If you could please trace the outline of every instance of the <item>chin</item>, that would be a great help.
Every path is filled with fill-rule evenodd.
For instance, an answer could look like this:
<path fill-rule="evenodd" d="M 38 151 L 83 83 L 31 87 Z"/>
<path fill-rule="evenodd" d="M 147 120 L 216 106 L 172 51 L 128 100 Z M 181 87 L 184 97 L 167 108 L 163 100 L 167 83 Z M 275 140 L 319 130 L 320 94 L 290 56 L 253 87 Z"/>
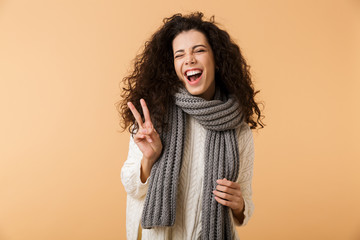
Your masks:
<path fill-rule="evenodd" d="M 203 92 L 202 91 L 198 91 L 189 89 L 187 87 L 187 90 L 191 95 L 201 97 L 199 96 L 203 94 Z"/>

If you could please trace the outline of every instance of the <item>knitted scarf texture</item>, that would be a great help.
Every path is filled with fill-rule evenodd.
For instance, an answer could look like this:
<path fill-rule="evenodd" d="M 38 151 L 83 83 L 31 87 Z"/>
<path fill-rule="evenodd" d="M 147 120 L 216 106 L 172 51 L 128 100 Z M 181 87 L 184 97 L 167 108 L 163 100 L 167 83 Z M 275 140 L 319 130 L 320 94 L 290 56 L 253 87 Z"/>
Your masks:
<path fill-rule="evenodd" d="M 171 108 L 169 112 L 168 119 L 169 126 L 161 135 L 163 146 L 163 151 L 161 156 L 152 167 L 150 180 L 141 220 L 142 228 L 147 229 L 159 226 L 173 226 L 175 222 L 176 204 L 176 198 L 181 165 L 185 135 L 186 123 L 186 113 L 195 118 L 206 130 L 203 191 L 202 202 L 202 239 L 231 239 L 232 233 L 232 225 L 230 217 L 230 209 L 218 203 L 214 198 L 212 192 L 217 186 L 216 180 L 225 178 L 231 181 L 236 181 L 238 176 L 239 168 L 239 157 L 238 142 L 235 129 L 240 126 L 243 116 L 238 103 L 234 96 L 227 97 L 218 90 L 215 92 L 214 100 L 208 101 L 189 94 L 186 89 L 181 88 L 175 95 L 175 103 Z"/>

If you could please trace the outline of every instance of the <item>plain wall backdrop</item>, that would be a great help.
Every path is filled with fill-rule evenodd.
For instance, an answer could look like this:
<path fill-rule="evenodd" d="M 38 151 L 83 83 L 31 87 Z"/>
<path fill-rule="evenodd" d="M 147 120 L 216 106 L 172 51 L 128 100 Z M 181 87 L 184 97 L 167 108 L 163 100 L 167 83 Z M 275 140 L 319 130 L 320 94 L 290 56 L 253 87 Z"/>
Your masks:
<path fill-rule="evenodd" d="M 242 240 L 304 240 L 360 240 L 360 115 L 359 111 L 360 67 L 360 2 L 356 0 L 286 0 L 180 1 L 51 0 L 0 0 L 0 240 L 106 240 L 125 239 L 125 220 L 126 194 L 120 180 L 120 170 L 127 156 L 129 133 L 120 131 L 119 120 L 114 104 L 119 100 L 121 79 L 131 70 L 133 57 L 142 50 L 145 41 L 162 25 L 162 19 L 178 12 L 202 11 L 208 18 L 214 15 L 221 28 L 226 29 L 241 48 L 251 67 L 255 88 L 261 90 L 257 100 L 265 102 L 265 130 L 254 131 L 255 147 L 255 160 L 253 184 L 254 215 L 247 226 L 238 230 Z"/>

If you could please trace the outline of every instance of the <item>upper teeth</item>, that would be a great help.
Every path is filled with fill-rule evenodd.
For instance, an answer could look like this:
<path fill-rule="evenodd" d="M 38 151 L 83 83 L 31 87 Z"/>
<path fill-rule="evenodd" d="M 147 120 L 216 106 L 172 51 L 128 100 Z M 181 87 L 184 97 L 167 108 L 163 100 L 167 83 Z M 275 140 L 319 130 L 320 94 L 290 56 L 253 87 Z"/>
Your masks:
<path fill-rule="evenodd" d="M 188 77 L 191 76 L 196 75 L 194 74 L 199 74 L 203 71 L 199 70 L 193 70 L 189 71 L 186 73 Z"/>

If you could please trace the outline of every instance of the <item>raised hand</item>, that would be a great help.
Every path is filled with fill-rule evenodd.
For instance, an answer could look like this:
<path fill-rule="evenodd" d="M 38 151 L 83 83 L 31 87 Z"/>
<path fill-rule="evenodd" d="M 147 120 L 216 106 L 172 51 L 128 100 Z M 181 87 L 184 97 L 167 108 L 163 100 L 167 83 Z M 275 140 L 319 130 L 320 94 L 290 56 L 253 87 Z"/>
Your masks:
<path fill-rule="evenodd" d="M 244 208 L 244 200 L 241 193 L 240 184 L 228 180 L 224 178 L 225 179 L 218 179 L 217 182 L 218 184 L 213 192 L 216 201 L 225 206 L 227 206 L 231 208 L 234 216 L 237 218 L 240 223 L 242 223 L 244 218 L 243 212 Z"/>
<path fill-rule="evenodd" d="M 134 141 L 137 145 L 143 154 L 143 158 L 141 164 L 142 169 L 141 170 L 142 175 L 141 176 L 142 181 L 145 182 L 150 173 L 152 166 L 160 156 L 162 149 L 162 145 L 161 140 L 159 135 L 155 129 L 151 121 L 150 114 L 148 108 L 144 99 L 141 99 L 140 101 L 145 120 L 144 122 L 143 122 L 140 114 L 132 103 L 128 101 L 128 105 L 135 119 L 138 124 L 139 128 L 137 132 L 134 136 Z"/>

